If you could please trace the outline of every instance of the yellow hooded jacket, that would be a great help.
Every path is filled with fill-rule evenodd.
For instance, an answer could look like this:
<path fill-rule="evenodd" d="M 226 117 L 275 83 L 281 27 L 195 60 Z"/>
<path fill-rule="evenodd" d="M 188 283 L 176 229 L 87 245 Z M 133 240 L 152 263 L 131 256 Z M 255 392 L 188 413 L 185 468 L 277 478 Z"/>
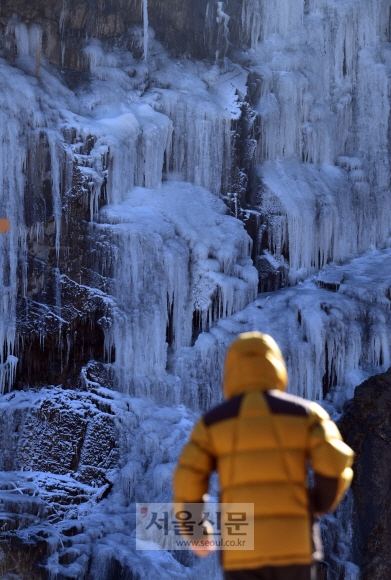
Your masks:
<path fill-rule="evenodd" d="M 211 472 L 217 469 L 220 481 L 222 503 L 254 503 L 254 550 L 225 550 L 221 556 L 224 569 L 229 570 L 311 563 L 319 548 L 314 546 L 312 534 L 313 515 L 323 513 L 336 507 L 350 484 L 353 473 L 351 469 L 354 453 L 342 440 L 340 433 L 325 411 L 318 404 L 284 393 L 288 380 L 285 364 L 278 346 L 270 336 L 255 332 L 242 334 L 231 346 L 226 357 L 224 377 L 224 393 L 227 400 L 207 413 L 198 421 L 180 458 L 174 477 L 174 502 L 178 504 L 200 502 L 207 491 Z M 314 471 L 315 487 L 309 491 L 307 487 L 307 460 Z"/>

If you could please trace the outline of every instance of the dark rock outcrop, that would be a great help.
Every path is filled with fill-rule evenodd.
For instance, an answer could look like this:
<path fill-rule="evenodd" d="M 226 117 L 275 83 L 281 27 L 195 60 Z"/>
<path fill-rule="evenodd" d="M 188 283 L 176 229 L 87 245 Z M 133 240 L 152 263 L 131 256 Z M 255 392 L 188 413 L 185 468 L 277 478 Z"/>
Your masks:
<path fill-rule="evenodd" d="M 7 0 L 1 3 L 0 14 L 0 22 L 4 25 L 13 16 L 28 24 L 41 24 L 44 30 L 43 42 L 45 55 L 52 64 L 73 70 L 85 70 L 85 60 L 79 51 L 86 37 L 94 37 L 102 39 L 118 39 L 127 32 L 130 27 L 143 24 L 143 11 L 142 0 L 95 0 L 86 2 L 74 0 L 41 0 L 32 2 L 24 0 Z M 190 55 L 200 58 L 215 56 L 215 31 L 218 27 L 216 20 L 216 3 L 209 3 L 205 0 L 196 2 L 171 0 L 149 0 L 148 5 L 149 24 L 153 27 L 157 37 L 174 54 L 178 56 Z M 11 57 L 14 49 L 10 44 Z M 62 43 L 64 49 L 62 58 Z"/>
<path fill-rule="evenodd" d="M 354 560 L 360 566 L 363 580 L 384 580 L 391 576 L 391 451 L 391 368 L 385 373 L 372 377 L 356 388 L 354 398 L 347 403 L 339 425 L 343 438 L 356 452 L 353 487 L 355 506 L 353 517 L 354 540 L 352 548 Z"/>
<path fill-rule="evenodd" d="M 146 400 L 136 399 L 99 386 L 93 379 L 99 379 L 101 368 L 91 365 L 85 371 L 85 391 L 79 391 L 54 387 L 13 393 L 3 396 L 0 402 L 0 450 L 8 450 L 0 453 L 0 579 L 5 580 L 134 580 L 141 578 L 158 578 L 183 580 L 187 575 L 189 562 L 167 552 L 166 558 L 170 563 L 166 569 L 147 555 L 136 551 L 134 532 L 136 514 L 134 502 L 161 493 L 170 486 L 174 462 L 187 435 L 193 418 L 183 411 L 151 405 Z"/>
<path fill-rule="evenodd" d="M 99 265 L 96 256 L 96 236 L 90 218 L 88 183 L 71 157 L 63 156 L 62 163 L 63 178 L 61 188 L 61 231 L 58 260 L 56 255 L 55 226 L 50 188 L 50 157 L 46 160 L 48 177 L 39 169 L 48 153 L 45 138 L 30 142 L 25 199 L 25 211 L 28 229 L 27 238 L 27 292 L 23 294 L 20 287 L 20 297 L 18 303 L 19 362 L 15 385 L 20 388 L 33 385 L 62 384 L 67 383 L 74 386 L 79 383 L 80 370 L 92 358 L 102 362 L 104 358 L 104 336 L 99 320 L 107 317 L 110 300 L 104 293 L 108 291 L 108 280 L 99 273 Z M 103 183 L 98 201 L 98 208 L 106 202 L 105 188 Z M 42 235 L 37 235 L 36 228 L 40 221 L 44 224 Z M 45 184 L 48 180 L 49 192 L 45 200 Z"/>
<path fill-rule="evenodd" d="M 2 453 L 1 460 L 0 493 L 0 576 L 12 570 L 19 577 L 33 579 L 48 578 L 47 561 L 55 546 L 59 553 L 58 560 L 60 565 L 67 567 L 79 560 L 83 564 L 88 546 L 83 550 L 76 544 L 85 542 L 82 536 L 84 528 L 77 519 L 77 509 L 99 503 L 111 492 L 112 484 L 105 475 L 118 465 L 118 436 L 115 426 L 115 414 L 110 405 L 110 398 L 106 399 L 91 392 L 79 392 L 52 388 L 36 400 L 35 404 L 24 409 L 13 404 L 13 395 L 8 397 L 8 404 L 3 402 L 0 433 L 3 449 L 5 440 L 10 440 L 9 453 Z"/>
<path fill-rule="evenodd" d="M 10 18 L 21 20 L 28 25 L 39 24 L 43 29 L 42 46 L 44 55 L 50 63 L 72 71 L 86 71 L 86 59 L 80 49 L 84 46 L 85 38 L 96 38 L 110 40 L 114 43 L 126 34 L 133 27 L 143 25 L 143 0 L 38 0 L 34 2 L 23 0 L 4 0 L 0 7 L 0 27 L 6 27 Z M 186 57 L 220 59 L 226 56 L 232 57 L 237 49 L 246 48 L 251 45 L 248 31 L 243 30 L 241 26 L 243 3 L 237 0 L 229 0 L 221 3 L 223 12 L 219 13 L 218 3 L 207 0 L 199 0 L 195 2 L 191 0 L 148 0 L 148 21 L 158 39 L 174 57 Z M 10 59 L 15 58 L 16 48 L 10 37 L 7 46 Z"/>

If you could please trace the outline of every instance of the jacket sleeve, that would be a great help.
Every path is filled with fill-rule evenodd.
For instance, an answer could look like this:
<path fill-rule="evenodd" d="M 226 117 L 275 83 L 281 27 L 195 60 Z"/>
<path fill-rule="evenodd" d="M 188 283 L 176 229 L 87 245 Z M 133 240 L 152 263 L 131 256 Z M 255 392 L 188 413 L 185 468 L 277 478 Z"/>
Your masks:
<path fill-rule="evenodd" d="M 350 486 L 353 475 L 351 467 L 354 457 L 354 451 L 343 442 L 340 432 L 325 410 L 315 403 L 311 403 L 311 424 L 309 434 L 309 457 L 314 474 L 315 486 L 311 493 L 312 506 L 316 514 L 321 514 L 336 508 L 347 490 Z"/>
<path fill-rule="evenodd" d="M 202 497 L 208 491 L 210 474 L 215 468 L 215 456 L 212 449 L 209 432 L 202 418 L 201 418 L 196 425 L 191 435 L 190 440 L 185 446 L 179 459 L 178 465 L 174 473 L 174 479 L 173 483 L 174 493 L 174 503 L 192 503 L 203 502 Z"/>

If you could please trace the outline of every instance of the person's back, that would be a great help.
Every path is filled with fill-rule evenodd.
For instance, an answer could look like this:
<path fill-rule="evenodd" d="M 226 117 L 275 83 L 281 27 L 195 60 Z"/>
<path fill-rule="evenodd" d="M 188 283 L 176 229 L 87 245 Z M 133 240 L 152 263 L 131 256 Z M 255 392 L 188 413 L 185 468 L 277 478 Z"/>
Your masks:
<path fill-rule="evenodd" d="M 204 415 L 194 428 L 192 435 L 181 456 L 174 478 L 174 500 L 177 504 L 202 502 L 203 495 L 207 492 L 210 473 L 217 468 L 221 490 L 221 503 L 254 503 L 254 550 L 225 550 L 221 559 L 227 578 L 310 579 L 310 569 L 313 559 L 321 556 L 320 544 L 314 545 L 313 516 L 335 508 L 352 479 L 351 465 L 353 458 L 353 451 L 342 442 L 338 429 L 326 413 L 318 404 L 284 393 L 287 383 L 287 372 L 279 349 L 271 337 L 257 333 L 244 333 L 231 346 L 227 355 L 224 377 L 224 393 L 227 400 Z M 315 487 L 310 493 L 307 488 L 307 460 L 314 471 Z"/>

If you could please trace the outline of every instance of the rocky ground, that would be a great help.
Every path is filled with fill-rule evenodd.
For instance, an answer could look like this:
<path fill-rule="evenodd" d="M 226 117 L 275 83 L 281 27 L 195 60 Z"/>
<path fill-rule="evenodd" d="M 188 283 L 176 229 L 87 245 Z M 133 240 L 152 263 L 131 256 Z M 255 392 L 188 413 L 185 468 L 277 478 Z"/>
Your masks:
<path fill-rule="evenodd" d="M 391 398 L 391 368 L 385 373 L 372 377 L 356 388 L 353 399 L 346 404 L 339 426 L 345 440 L 356 452 L 355 473 L 353 484 L 354 505 L 352 526 L 354 531 L 352 553 L 354 560 L 361 568 L 363 580 L 384 579 L 389 576 L 391 568 L 391 557 L 389 548 L 391 539 L 391 492 L 390 488 L 391 450 L 391 429 L 390 420 Z"/>

